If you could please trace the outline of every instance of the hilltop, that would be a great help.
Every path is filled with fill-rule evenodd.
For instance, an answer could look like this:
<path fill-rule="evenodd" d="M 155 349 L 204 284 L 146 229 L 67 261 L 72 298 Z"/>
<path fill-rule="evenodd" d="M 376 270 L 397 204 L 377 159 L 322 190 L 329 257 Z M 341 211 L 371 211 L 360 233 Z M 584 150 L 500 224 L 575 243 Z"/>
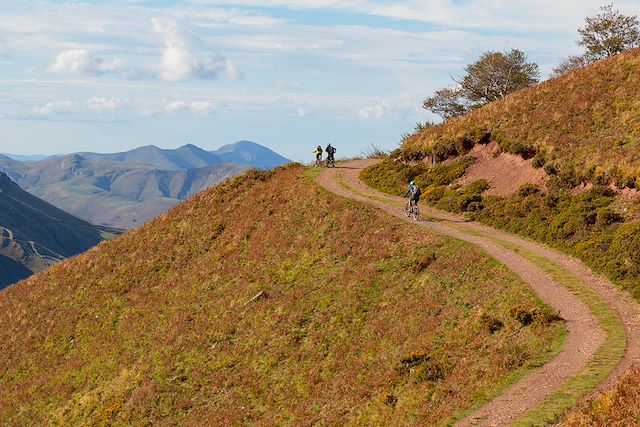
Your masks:
<path fill-rule="evenodd" d="M 595 269 L 602 272 L 640 297 L 640 272 L 639 265 L 640 194 L 636 188 L 640 171 L 640 78 L 640 48 L 602 61 L 563 76 L 517 92 L 460 117 L 413 134 L 384 162 L 363 172 L 362 178 L 369 184 L 386 192 L 398 193 L 412 177 L 422 186 L 424 200 L 442 209 L 466 213 L 470 218 L 548 243 L 581 258 Z"/>
<path fill-rule="evenodd" d="M 142 227 L 46 271 L 0 293 L 0 416 L 7 425 L 143 423 L 175 425 L 286 424 L 438 424 L 489 398 L 532 366 L 542 364 L 564 333 L 563 323 L 544 321 L 549 311 L 519 278 L 476 248 L 420 229 L 360 203 L 336 197 L 314 184 L 300 166 L 290 166 L 271 172 L 251 172 L 200 193 Z M 514 313 L 534 313 L 532 322 L 525 327 Z"/>
<path fill-rule="evenodd" d="M 0 173 L 0 245 L 0 289 L 27 277 L 45 268 L 87 250 L 118 231 L 93 226 L 88 223 L 70 215 L 21 189 L 18 185 L 11 181 L 7 175 Z"/>
<path fill-rule="evenodd" d="M 398 154 L 406 159 L 419 159 L 430 156 L 439 161 L 467 153 L 475 144 L 497 141 L 502 151 L 533 159 L 533 167 L 543 167 L 548 174 L 559 178 L 567 186 L 574 187 L 581 183 L 614 184 L 618 187 L 640 187 L 640 78 L 640 49 L 635 49 L 560 77 L 520 91 L 446 123 L 428 128 L 409 137 L 402 145 Z"/>

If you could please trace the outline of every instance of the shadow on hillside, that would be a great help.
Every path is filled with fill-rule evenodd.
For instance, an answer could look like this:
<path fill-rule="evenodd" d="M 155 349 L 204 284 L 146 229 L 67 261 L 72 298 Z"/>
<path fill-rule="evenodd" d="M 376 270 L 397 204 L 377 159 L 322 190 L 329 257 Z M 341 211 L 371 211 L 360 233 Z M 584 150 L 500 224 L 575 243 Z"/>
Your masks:
<path fill-rule="evenodd" d="M 4 255 L 0 254 L 0 290 L 9 286 L 32 275 L 34 273 L 14 260 Z"/>

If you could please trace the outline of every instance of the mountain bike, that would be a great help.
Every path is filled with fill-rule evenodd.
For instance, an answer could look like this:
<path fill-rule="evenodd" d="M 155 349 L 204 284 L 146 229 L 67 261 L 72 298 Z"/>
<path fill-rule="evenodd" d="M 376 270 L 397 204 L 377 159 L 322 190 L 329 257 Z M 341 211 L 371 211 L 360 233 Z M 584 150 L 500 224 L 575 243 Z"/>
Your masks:
<path fill-rule="evenodd" d="M 412 218 L 417 221 L 419 220 L 419 209 L 417 205 L 412 201 L 411 200 L 406 203 L 405 208 L 405 215 L 408 217 Z"/>
<path fill-rule="evenodd" d="M 331 156 L 326 159 L 326 167 L 335 167 L 335 160 L 334 156 Z"/>

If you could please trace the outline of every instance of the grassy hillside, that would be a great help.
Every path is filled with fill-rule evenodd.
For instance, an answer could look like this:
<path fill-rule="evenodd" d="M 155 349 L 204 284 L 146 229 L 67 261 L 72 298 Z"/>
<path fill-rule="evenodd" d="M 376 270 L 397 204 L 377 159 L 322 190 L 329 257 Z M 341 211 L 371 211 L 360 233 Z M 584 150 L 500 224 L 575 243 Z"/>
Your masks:
<path fill-rule="evenodd" d="M 369 184 L 384 191 L 398 193 L 414 178 L 422 186 L 424 199 L 438 208 L 468 213 L 469 217 L 555 246 L 580 257 L 597 270 L 606 274 L 640 298 L 640 199 L 636 189 L 640 172 L 640 78 L 640 49 L 636 49 L 517 93 L 441 125 L 429 128 L 412 135 L 387 161 L 364 172 L 362 178 Z M 454 183 L 475 160 L 465 154 L 477 143 L 485 143 L 496 140 L 502 150 L 533 158 L 533 166 L 544 168 L 551 178 L 544 189 L 527 184 L 511 197 L 489 197 L 483 194 L 490 184 L 482 180 L 463 187 Z M 426 157 L 432 161 L 414 161 Z"/>
<path fill-rule="evenodd" d="M 636 49 L 597 63 L 586 68 L 522 91 L 442 125 L 429 128 L 408 138 L 400 150 L 406 158 L 419 158 L 430 155 L 439 160 L 452 156 L 463 154 L 477 142 L 496 140 L 505 151 L 528 156 L 538 156 L 534 164 L 540 166 L 569 185 L 577 185 L 581 180 L 601 184 L 615 183 L 619 187 L 627 186 L 634 188 L 640 185 L 640 71 L 640 49 Z"/>
<path fill-rule="evenodd" d="M 365 206 L 330 195 L 305 176 L 298 165 L 267 173 L 253 172 L 202 193 L 150 223 L 0 293 L 0 417 L 5 425 L 57 424 L 61 425 L 134 424 L 190 425 L 351 423 L 436 424 L 490 396 L 511 380 L 549 357 L 564 334 L 564 328 L 518 278 L 474 248 L 430 233 Z"/>
<path fill-rule="evenodd" d="M 441 209 L 463 213 L 472 219 L 546 243 L 578 257 L 640 299 L 640 201 L 637 190 L 640 186 L 640 51 L 636 49 L 517 93 L 449 122 L 414 134 L 387 160 L 364 171 L 361 176 L 368 184 L 384 191 L 397 194 L 405 188 L 410 179 L 415 179 L 422 188 L 424 201 Z M 485 144 L 492 140 L 498 142 L 501 150 L 533 159 L 533 166 L 543 168 L 550 177 L 545 189 L 526 184 L 510 197 L 486 196 L 490 183 L 480 180 L 463 187 L 455 182 L 475 160 L 466 154 L 477 143 Z M 632 390 L 640 381 L 640 373 L 636 368 L 619 386 L 566 420 L 568 425 L 621 425 L 638 420 L 639 412 Z"/>

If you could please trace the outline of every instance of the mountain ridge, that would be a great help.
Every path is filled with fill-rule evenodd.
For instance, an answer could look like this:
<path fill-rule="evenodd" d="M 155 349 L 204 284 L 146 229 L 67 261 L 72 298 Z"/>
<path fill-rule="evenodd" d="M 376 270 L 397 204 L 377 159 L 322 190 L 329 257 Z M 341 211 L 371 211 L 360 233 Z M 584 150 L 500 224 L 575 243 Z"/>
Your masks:
<path fill-rule="evenodd" d="M 150 165 L 162 170 L 171 170 L 190 169 L 213 165 L 223 161 L 215 155 L 191 144 L 188 144 L 176 149 L 162 149 L 152 145 L 143 146 L 124 152 L 104 154 L 85 152 L 76 153 L 90 160 L 124 162 L 129 163 L 138 163 Z"/>
<path fill-rule="evenodd" d="M 239 174 L 252 167 L 271 168 L 290 161 L 257 144 L 251 143 L 249 150 L 260 150 L 258 154 L 240 163 L 227 161 L 192 144 L 188 144 L 176 149 L 161 149 L 152 145 L 137 148 L 127 152 L 104 154 L 82 152 L 53 157 L 35 162 L 21 162 L 0 158 L 0 168 L 25 189 L 75 215 L 92 223 L 119 228 L 130 228 L 135 227 L 162 213 L 180 201 L 220 181 Z M 232 143 L 224 155 L 234 156 L 236 152 Z M 245 144 L 242 148 L 246 154 L 248 149 Z"/>

